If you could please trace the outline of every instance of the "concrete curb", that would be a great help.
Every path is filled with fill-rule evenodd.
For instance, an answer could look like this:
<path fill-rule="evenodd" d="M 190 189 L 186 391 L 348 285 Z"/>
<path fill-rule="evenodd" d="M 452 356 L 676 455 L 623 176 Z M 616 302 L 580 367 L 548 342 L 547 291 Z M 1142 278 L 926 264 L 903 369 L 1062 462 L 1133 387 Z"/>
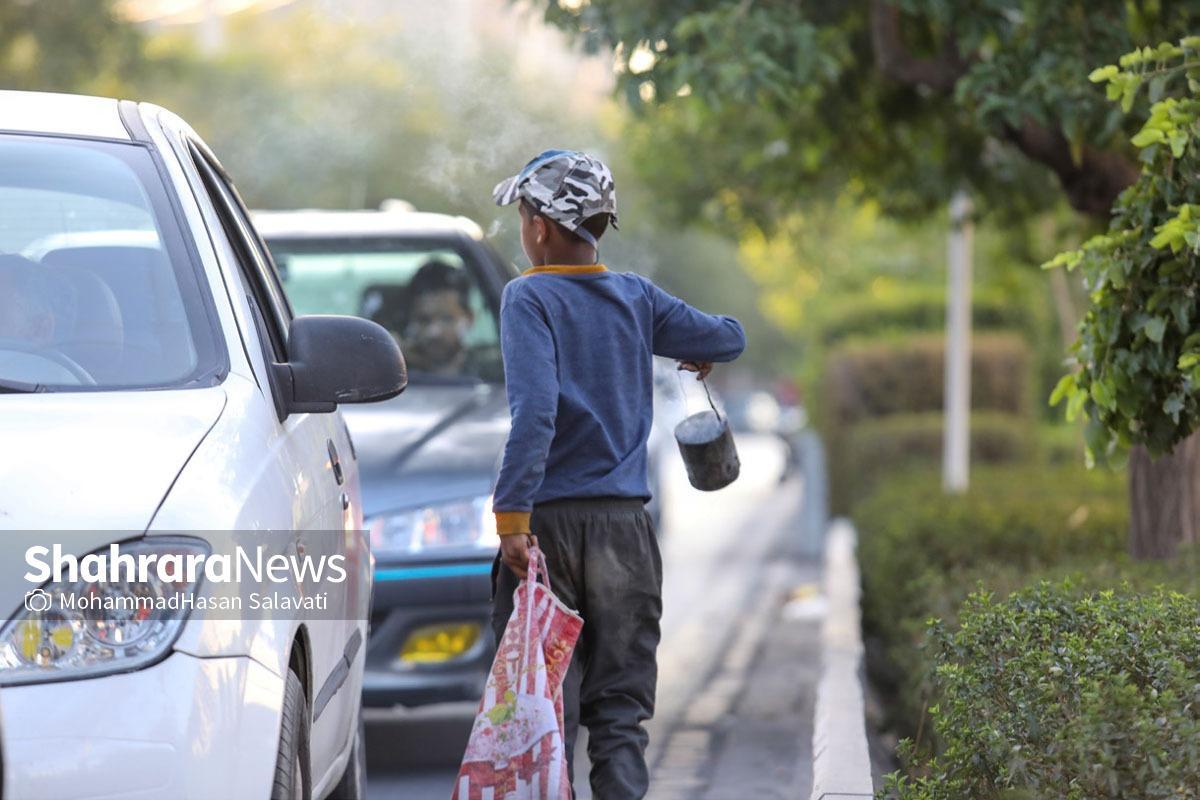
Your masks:
<path fill-rule="evenodd" d="M 803 493 L 801 534 L 797 541 L 797 552 L 800 557 L 815 560 L 821 558 L 829 522 L 828 479 L 824 447 L 820 436 L 811 430 L 806 430 L 792 439 L 791 444 L 797 454 L 803 477 Z"/>
<path fill-rule="evenodd" d="M 856 532 L 849 520 L 837 519 L 832 522 L 827 533 L 824 551 L 824 588 L 828 602 L 828 612 L 822 627 L 822 674 L 818 685 L 814 717 L 813 751 L 814 755 L 812 800 L 833 800 L 837 798 L 873 799 L 874 791 L 866 731 L 863 687 L 859 678 L 863 651 L 860 620 L 860 577 L 855 554 Z"/>

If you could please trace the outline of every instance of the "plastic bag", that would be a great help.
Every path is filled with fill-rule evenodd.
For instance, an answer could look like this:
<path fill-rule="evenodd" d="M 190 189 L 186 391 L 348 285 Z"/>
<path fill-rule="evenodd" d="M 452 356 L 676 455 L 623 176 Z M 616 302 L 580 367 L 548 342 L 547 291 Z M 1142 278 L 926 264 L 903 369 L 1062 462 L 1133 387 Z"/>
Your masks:
<path fill-rule="evenodd" d="M 542 552 L 534 546 L 529 552 L 528 576 L 514 592 L 514 609 L 498 648 L 455 784 L 451 800 L 568 800 L 572 797 L 565 755 L 562 684 L 584 622 L 579 615 L 561 603 L 550 589 Z M 545 584 L 536 582 L 539 574 L 543 576 Z"/>

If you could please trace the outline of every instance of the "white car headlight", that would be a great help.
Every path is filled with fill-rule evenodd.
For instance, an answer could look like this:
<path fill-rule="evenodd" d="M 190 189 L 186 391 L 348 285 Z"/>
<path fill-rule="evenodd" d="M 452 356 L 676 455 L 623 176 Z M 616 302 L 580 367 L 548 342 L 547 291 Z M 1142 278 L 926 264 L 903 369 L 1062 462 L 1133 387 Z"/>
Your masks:
<path fill-rule="evenodd" d="M 368 521 L 372 551 L 377 555 L 396 554 L 411 554 L 446 548 L 464 548 L 495 549 L 499 544 L 490 495 L 443 503 L 375 516 Z"/>
<path fill-rule="evenodd" d="M 90 581 L 85 580 L 50 582 L 26 596 L 25 607 L 0 629 L 0 686 L 90 677 L 142 668 L 160 659 L 175 642 L 188 616 L 199 579 L 167 582 L 150 569 L 145 580 Z M 144 555 L 159 558 L 166 555 L 206 556 L 210 549 L 204 540 L 180 537 L 164 537 L 121 544 L 118 551 L 137 559 Z"/>

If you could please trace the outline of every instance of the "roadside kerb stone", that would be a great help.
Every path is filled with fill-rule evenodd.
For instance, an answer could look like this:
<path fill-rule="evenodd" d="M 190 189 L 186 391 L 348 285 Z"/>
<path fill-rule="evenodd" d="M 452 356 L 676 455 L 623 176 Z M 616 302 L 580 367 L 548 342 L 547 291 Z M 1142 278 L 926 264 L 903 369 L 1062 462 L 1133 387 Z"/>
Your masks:
<path fill-rule="evenodd" d="M 849 520 L 839 519 L 831 523 L 826 537 L 824 561 L 824 584 L 829 606 L 822 628 L 822 672 L 817 691 L 813 740 L 813 790 L 810 800 L 832 800 L 836 798 L 873 798 L 874 791 L 866 730 L 863 688 L 860 673 L 863 650 L 860 614 L 860 577 L 855 554 L 856 532 Z"/>

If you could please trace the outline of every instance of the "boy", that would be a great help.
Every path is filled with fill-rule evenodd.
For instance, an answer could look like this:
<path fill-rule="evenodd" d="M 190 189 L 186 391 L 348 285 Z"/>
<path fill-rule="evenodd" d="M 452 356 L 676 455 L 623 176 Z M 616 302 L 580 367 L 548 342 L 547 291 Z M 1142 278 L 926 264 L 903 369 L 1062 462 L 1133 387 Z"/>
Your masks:
<path fill-rule="evenodd" d="M 653 715 L 661 607 L 661 561 L 655 533 L 644 506 L 648 496 L 646 444 L 652 417 L 652 353 L 680 360 L 680 367 L 707 376 L 713 361 L 731 361 L 745 349 L 744 331 L 735 319 L 703 314 L 636 274 L 611 272 L 598 262 L 597 243 L 607 226 L 618 227 L 613 179 L 605 164 L 581 152 L 548 150 L 495 188 L 493 196 L 499 206 L 519 202 L 522 247 L 532 266 L 504 289 L 501 312 L 501 338 L 512 423 L 493 500 L 501 546 L 494 568 L 493 623 L 498 641 L 512 612 L 512 593 L 526 572 L 529 545 L 536 543 L 545 553 L 552 589 L 567 606 L 578 610 L 586 622 L 564 684 L 567 760 L 570 768 L 579 722 L 588 727 L 592 790 L 597 800 L 641 799 L 648 790 L 647 735 L 641 724 Z"/>

